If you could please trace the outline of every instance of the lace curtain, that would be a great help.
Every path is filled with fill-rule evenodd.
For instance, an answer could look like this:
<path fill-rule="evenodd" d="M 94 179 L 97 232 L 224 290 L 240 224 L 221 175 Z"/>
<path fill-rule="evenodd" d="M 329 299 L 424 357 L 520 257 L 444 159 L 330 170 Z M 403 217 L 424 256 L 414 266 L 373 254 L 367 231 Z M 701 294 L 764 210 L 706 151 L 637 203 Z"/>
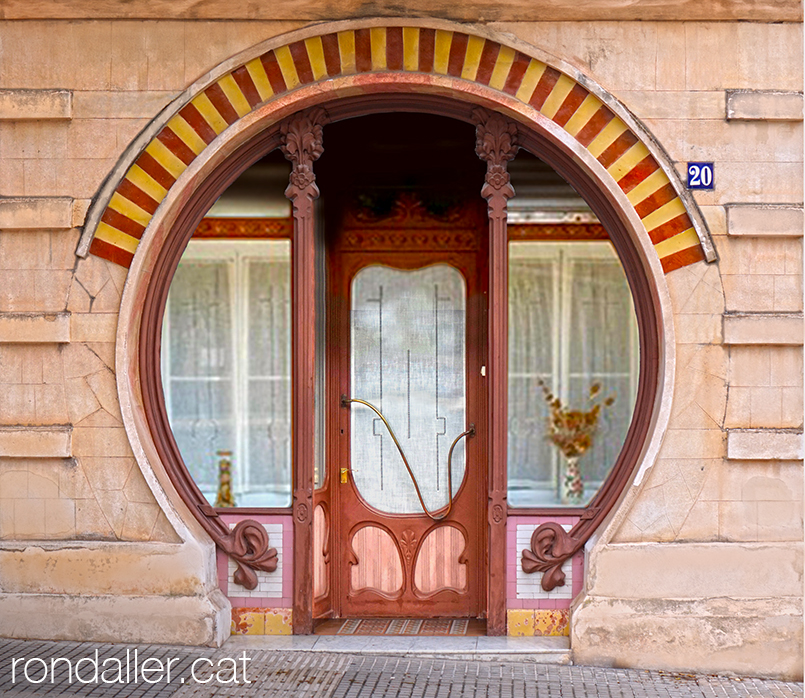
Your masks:
<path fill-rule="evenodd" d="M 290 506 L 291 477 L 290 424 L 291 407 L 290 360 L 291 321 L 289 243 L 285 241 L 233 242 L 193 241 L 185 252 L 171 284 L 163 330 L 163 383 L 170 423 L 185 464 L 207 500 L 214 504 L 217 492 L 219 451 L 231 451 L 233 489 L 237 506 Z"/>
<path fill-rule="evenodd" d="M 604 395 L 616 394 L 615 404 L 603 412 L 592 448 L 581 459 L 586 501 L 594 495 L 608 475 L 622 447 L 631 418 L 635 398 L 638 361 L 636 323 L 629 288 L 620 263 L 609 242 L 550 243 L 535 241 L 510 243 L 509 288 L 509 381 L 508 452 L 509 504 L 514 507 L 559 505 L 559 453 L 546 437 L 546 425 L 549 414 L 538 380 L 545 383 L 572 408 L 589 409 L 588 392 L 593 383 L 600 382 Z"/>

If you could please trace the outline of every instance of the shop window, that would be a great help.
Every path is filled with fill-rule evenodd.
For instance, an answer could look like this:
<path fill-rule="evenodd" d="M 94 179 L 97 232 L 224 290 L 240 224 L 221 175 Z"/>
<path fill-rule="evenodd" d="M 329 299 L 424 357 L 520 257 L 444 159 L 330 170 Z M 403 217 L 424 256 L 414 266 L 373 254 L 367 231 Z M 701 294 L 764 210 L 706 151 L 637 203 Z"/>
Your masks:
<path fill-rule="evenodd" d="M 290 240 L 284 239 L 266 240 L 191 240 L 183 255 L 172 282 L 164 318 L 162 346 L 162 377 L 167 411 L 172 431 L 189 473 L 209 503 L 215 506 L 221 478 L 220 463 L 223 458 L 231 462 L 231 491 L 237 507 L 286 507 L 291 505 L 291 323 Z"/>
<path fill-rule="evenodd" d="M 639 366 L 637 324 L 627 279 L 610 241 L 547 242 L 543 240 L 510 241 L 509 282 L 509 339 L 508 500 L 511 507 L 539 508 L 566 505 L 585 506 L 606 480 L 621 451 L 633 414 Z M 543 385 L 567 407 L 588 412 L 594 403 L 602 404 L 591 446 L 578 460 L 583 482 L 583 494 L 575 500 L 562 497 L 567 460 L 548 437 L 550 409 L 546 401 Z M 597 384 L 601 388 L 594 400 L 590 401 L 590 388 Z M 602 403 L 612 395 L 615 401 L 607 407 Z"/>

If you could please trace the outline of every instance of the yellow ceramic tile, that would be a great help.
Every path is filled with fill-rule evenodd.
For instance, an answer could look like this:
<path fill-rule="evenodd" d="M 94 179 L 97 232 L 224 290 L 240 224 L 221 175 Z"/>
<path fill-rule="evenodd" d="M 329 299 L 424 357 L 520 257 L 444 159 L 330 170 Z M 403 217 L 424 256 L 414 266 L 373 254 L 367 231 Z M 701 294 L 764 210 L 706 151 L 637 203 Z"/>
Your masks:
<path fill-rule="evenodd" d="M 233 634 L 244 635 L 261 635 L 265 634 L 265 614 L 262 609 L 244 608 L 232 608 Z"/>
<path fill-rule="evenodd" d="M 535 636 L 569 636 L 569 610 L 565 609 L 558 609 L 556 610 L 535 610 L 533 632 Z"/>
<path fill-rule="evenodd" d="M 264 635 L 292 635 L 292 609 L 267 609 L 265 614 L 264 627 Z"/>
<path fill-rule="evenodd" d="M 507 634 L 510 636 L 534 636 L 534 610 L 525 610 L 513 609 L 507 611 Z"/>

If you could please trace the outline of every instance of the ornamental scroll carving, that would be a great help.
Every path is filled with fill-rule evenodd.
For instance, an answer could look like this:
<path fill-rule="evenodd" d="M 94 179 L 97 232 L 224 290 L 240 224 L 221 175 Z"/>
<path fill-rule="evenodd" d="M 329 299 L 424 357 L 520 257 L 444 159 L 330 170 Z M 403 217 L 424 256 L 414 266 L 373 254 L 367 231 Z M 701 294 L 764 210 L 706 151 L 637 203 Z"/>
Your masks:
<path fill-rule="evenodd" d="M 269 547 L 269 537 L 263 526 L 254 520 L 242 520 L 236 525 L 229 535 L 220 542 L 222 549 L 235 561 L 237 568 L 233 577 L 234 582 L 250 590 L 256 588 L 258 580 L 255 571 L 273 572 L 277 569 L 278 560 L 277 549 Z"/>
<path fill-rule="evenodd" d="M 323 127 L 327 120 L 326 112 L 321 107 L 298 113 L 281 124 L 280 130 L 282 141 L 280 148 L 285 157 L 292 163 L 290 182 L 285 194 L 296 206 L 298 198 L 302 195 L 312 200 L 319 197 L 319 191 L 315 181 L 313 162 L 323 154 Z"/>
<path fill-rule="evenodd" d="M 506 163 L 515 157 L 519 149 L 517 142 L 517 127 L 515 123 L 496 113 L 492 113 L 480 108 L 473 111 L 473 118 L 476 125 L 476 153 L 480 159 L 487 163 L 487 172 L 481 194 L 489 203 L 491 208 L 494 198 L 500 198 L 504 201 L 515 195 L 511 182 Z"/>
<path fill-rule="evenodd" d="M 565 575 L 561 568 L 564 563 L 578 551 L 583 543 L 570 535 L 562 526 L 555 522 L 548 522 L 539 526 L 532 535 L 529 549 L 522 550 L 522 570 L 527 573 L 543 572 L 541 586 L 546 591 L 550 591 L 558 586 L 563 586 L 565 582 Z"/>

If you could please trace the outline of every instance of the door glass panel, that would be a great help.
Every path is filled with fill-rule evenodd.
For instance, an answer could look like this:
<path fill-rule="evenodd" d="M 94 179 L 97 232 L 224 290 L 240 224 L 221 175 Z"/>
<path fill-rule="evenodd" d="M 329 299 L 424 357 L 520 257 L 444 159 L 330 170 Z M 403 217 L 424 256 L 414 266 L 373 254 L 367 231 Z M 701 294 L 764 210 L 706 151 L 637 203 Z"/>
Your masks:
<path fill-rule="evenodd" d="M 369 401 L 383 413 L 396 435 L 417 478 L 426 506 L 432 511 L 448 504 L 447 473 L 448 451 L 453 440 L 465 430 L 465 342 L 466 288 L 462 273 L 449 265 L 437 265 L 413 271 L 400 270 L 382 266 L 366 267 L 357 273 L 352 283 L 351 332 L 351 397 Z M 384 513 L 422 513 L 411 478 L 384 424 L 371 409 L 355 403 L 351 404 L 351 468 L 356 487 L 367 503 Z M 452 465 L 453 493 L 457 492 L 465 475 L 464 440 L 455 447 Z"/>

